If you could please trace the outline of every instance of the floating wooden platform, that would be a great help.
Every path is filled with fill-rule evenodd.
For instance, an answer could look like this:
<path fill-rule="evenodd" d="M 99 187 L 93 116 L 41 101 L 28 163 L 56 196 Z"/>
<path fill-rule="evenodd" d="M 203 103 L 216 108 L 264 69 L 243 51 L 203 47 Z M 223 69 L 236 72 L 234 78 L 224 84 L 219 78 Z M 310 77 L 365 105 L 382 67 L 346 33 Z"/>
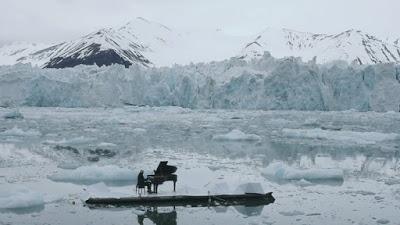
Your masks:
<path fill-rule="evenodd" d="M 253 206 L 266 205 L 274 202 L 275 198 L 272 196 L 272 192 L 264 194 L 254 193 L 237 194 L 229 195 L 187 195 L 165 196 L 148 196 L 134 197 L 112 198 L 89 198 L 86 202 L 86 204 L 91 205 L 103 205 L 126 206 L 187 206 L 196 207 L 219 206 L 241 205 L 248 206 Z"/>

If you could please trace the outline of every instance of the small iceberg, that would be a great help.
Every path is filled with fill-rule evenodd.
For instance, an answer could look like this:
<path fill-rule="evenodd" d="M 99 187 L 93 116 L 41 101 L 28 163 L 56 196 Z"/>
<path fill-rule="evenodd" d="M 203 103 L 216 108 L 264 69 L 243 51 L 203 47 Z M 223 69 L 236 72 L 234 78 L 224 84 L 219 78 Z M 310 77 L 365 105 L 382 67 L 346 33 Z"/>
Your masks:
<path fill-rule="evenodd" d="M 342 169 L 299 169 L 293 168 L 281 162 L 274 162 L 269 165 L 262 173 L 263 176 L 277 180 L 296 180 L 301 181 L 301 180 L 305 181 L 332 180 L 343 180 L 344 173 Z"/>
<path fill-rule="evenodd" d="M 22 114 L 22 113 L 19 112 L 19 110 L 15 110 L 10 112 L 9 112 L 4 115 L 4 118 L 7 119 L 22 119 L 24 118 Z"/>
<path fill-rule="evenodd" d="M 13 129 L 6 130 L 0 133 L 1 134 L 7 136 L 20 136 L 30 137 L 39 136 L 42 134 L 38 131 L 33 129 L 23 130 L 15 126 L 15 127 L 11 128 Z"/>
<path fill-rule="evenodd" d="M 237 129 L 235 129 L 230 132 L 226 134 L 224 134 L 214 135 L 212 139 L 214 140 L 221 141 L 258 141 L 261 139 L 260 136 L 253 134 L 247 134 Z"/>
<path fill-rule="evenodd" d="M 46 203 L 45 202 L 43 194 L 33 191 L 27 188 L 18 186 L 17 187 L 13 186 L 5 185 L 0 188 L 0 209 L 10 209 L 29 208 L 42 206 Z"/>
<path fill-rule="evenodd" d="M 119 183 L 132 183 L 136 181 L 137 173 L 129 169 L 123 168 L 113 165 L 109 165 L 105 166 L 84 166 L 71 170 L 62 170 L 52 175 L 48 176 L 48 178 L 54 181 L 62 182 L 83 183 L 88 184 L 92 184 L 100 182 Z"/>
<path fill-rule="evenodd" d="M 380 142 L 396 140 L 400 138 L 399 134 L 395 133 L 366 132 L 359 132 L 355 131 L 343 130 L 339 127 L 326 127 L 322 129 L 321 128 L 309 129 L 292 129 L 286 128 L 282 129 L 283 136 L 294 138 L 306 138 L 317 139 L 338 141 L 342 143 L 369 144 L 376 144 Z"/>

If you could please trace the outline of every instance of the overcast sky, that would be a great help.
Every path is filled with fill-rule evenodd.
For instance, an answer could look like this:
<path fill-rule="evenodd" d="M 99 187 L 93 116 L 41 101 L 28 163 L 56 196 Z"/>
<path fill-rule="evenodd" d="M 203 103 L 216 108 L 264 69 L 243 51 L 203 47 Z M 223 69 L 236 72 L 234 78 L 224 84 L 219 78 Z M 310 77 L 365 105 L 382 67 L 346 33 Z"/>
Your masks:
<path fill-rule="evenodd" d="M 176 29 L 187 30 L 221 29 L 228 33 L 236 35 L 249 35 L 260 32 L 267 27 L 282 27 L 319 33 L 337 33 L 351 28 L 360 29 L 383 38 L 387 36 L 400 37 L 400 28 L 397 24 L 400 20 L 400 0 L 245 0 L 241 1 L 237 0 L 0 0 L 0 43 L 15 41 L 54 42 L 73 39 L 102 27 L 119 26 L 136 17 L 140 16 L 163 24 Z"/>

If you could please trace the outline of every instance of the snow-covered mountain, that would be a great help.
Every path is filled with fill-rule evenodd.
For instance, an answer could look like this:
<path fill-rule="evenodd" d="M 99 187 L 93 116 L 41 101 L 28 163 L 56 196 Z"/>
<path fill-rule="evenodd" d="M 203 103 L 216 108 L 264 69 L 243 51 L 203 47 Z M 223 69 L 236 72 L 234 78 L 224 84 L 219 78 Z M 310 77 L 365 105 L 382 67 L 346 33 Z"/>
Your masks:
<path fill-rule="evenodd" d="M 165 51 L 165 49 L 172 48 L 177 40 L 179 40 L 179 34 L 175 33 L 169 28 L 163 25 L 153 22 L 148 21 L 139 17 L 118 28 L 110 28 L 102 29 L 84 36 L 79 39 L 50 46 L 45 46 L 45 48 L 27 48 L 11 45 L 0 48 L 0 51 L 5 59 L 1 61 L 1 64 L 28 63 L 42 67 L 49 68 L 57 68 L 72 67 L 81 64 L 86 64 L 88 65 L 97 64 L 98 66 L 115 64 L 122 64 L 126 66 L 134 65 L 151 66 L 158 60 L 154 58 L 155 53 Z M 26 49 L 20 53 L 20 49 Z M 16 49 L 11 51 L 7 49 Z"/>
<path fill-rule="evenodd" d="M 224 60 L 234 56 L 248 60 L 261 57 L 267 51 L 277 58 L 291 56 L 300 57 L 307 61 L 316 57 L 317 63 L 323 63 L 335 60 L 344 60 L 350 63 L 367 64 L 394 62 L 400 62 L 400 53 L 399 40 L 384 41 L 373 36 L 357 30 L 349 30 L 336 35 L 316 34 L 283 29 L 276 29 L 268 28 L 255 37 L 239 37 L 225 34 L 221 29 L 193 32 L 177 31 L 161 24 L 139 17 L 122 26 L 115 28 L 107 28 L 98 30 L 75 40 L 52 45 L 21 43 L 11 44 L 0 47 L 0 65 L 8 65 L 18 63 L 30 63 L 39 67 L 52 68 L 72 67 L 81 64 L 91 65 L 96 64 L 100 66 L 104 65 L 121 64 L 127 67 L 131 65 L 138 65 L 146 67 L 159 66 L 170 66 L 174 64 L 184 64 Z"/>
<path fill-rule="evenodd" d="M 248 59 L 261 57 L 265 51 L 269 51 L 273 56 L 278 57 L 292 56 L 304 58 L 302 60 L 312 60 L 315 56 L 318 63 L 325 63 L 334 60 L 344 60 L 351 63 L 354 62 L 360 64 L 372 64 L 379 63 L 400 62 L 400 47 L 393 43 L 389 43 L 379 39 L 377 37 L 370 35 L 358 30 L 350 30 L 334 35 L 308 33 L 295 31 L 287 29 L 278 29 L 268 28 L 258 35 L 255 39 L 250 42 L 243 48 L 240 57 Z"/>
<path fill-rule="evenodd" d="M 214 60 L 223 60 L 237 55 L 239 49 L 250 37 L 238 37 L 226 35 L 220 30 L 212 30 L 191 32 L 183 31 L 179 32 L 161 24 L 139 17 L 120 27 L 101 29 L 72 41 L 51 45 L 45 45 L 41 48 L 27 48 L 12 44 L 5 47 L 0 47 L 0 65 L 7 65 L 19 63 L 30 63 L 39 67 L 54 68 L 72 67 L 79 64 L 98 65 L 122 64 L 126 66 L 135 65 L 139 65 L 147 67 L 156 66 L 170 66 L 174 64 L 184 64 L 213 61 Z M 19 49 L 27 49 L 17 55 L 12 54 L 21 50 Z"/>
<path fill-rule="evenodd" d="M 15 43 L 6 44 L 2 46 L 0 46 L 0 65 L 10 65 L 14 64 L 18 62 L 29 62 L 27 58 L 28 57 L 32 54 L 41 50 L 45 49 L 49 47 L 49 45 L 43 44 L 32 43 L 22 42 L 13 42 Z"/>

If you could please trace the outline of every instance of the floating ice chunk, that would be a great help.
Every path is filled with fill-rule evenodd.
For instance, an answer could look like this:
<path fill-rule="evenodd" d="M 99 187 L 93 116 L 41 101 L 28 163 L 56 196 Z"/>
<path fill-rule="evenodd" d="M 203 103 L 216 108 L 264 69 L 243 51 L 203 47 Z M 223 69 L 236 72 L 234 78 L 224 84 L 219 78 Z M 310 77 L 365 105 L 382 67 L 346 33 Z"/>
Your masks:
<path fill-rule="evenodd" d="M 290 137 L 301 138 L 310 138 L 332 140 L 344 142 L 350 142 L 358 144 L 375 144 L 379 142 L 391 140 L 395 140 L 400 138 L 400 135 L 395 133 L 364 132 L 348 131 L 342 130 L 343 131 L 335 130 L 325 130 L 317 128 L 315 129 L 288 129 L 286 128 L 282 130 L 283 135 Z"/>
<path fill-rule="evenodd" d="M 63 169 L 77 169 L 80 165 L 78 163 L 74 162 L 63 162 L 59 163 L 57 167 Z"/>
<path fill-rule="evenodd" d="M 111 165 L 105 166 L 83 166 L 73 170 L 62 170 L 54 174 L 49 176 L 48 178 L 54 181 L 73 182 L 87 182 L 91 183 L 102 182 L 102 181 L 107 182 L 113 182 L 111 181 L 118 182 L 132 182 L 136 181 L 136 173 L 133 171 L 125 168 L 121 168 L 117 166 Z"/>
<path fill-rule="evenodd" d="M 343 180 L 343 170 L 339 169 L 297 169 L 290 167 L 283 163 L 279 162 L 274 162 L 269 165 L 261 174 L 267 177 L 279 180 L 301 180 L 303 179 L 308 181 L 319 180 Z"/>
<path fill-rule="evenodd" d="M 253 134 L 247 134 L 237 129 L 235 129 L 230 132 L 226 134 L 222 134 L 216 135 L 213 136 L 213 140 L 224 141 L 257 141 L 261 139 L 260 136 Z"/>
<path fill-rule="evenodd" d="M 285 216 L 296 216 L 305 215 L 305 213 L 301 211 L 293 210 L 295 211 L 283 211 L 278 213 L 282 215 Z"/>
<path fill-rule="evenodd" d="M 329 124 L 325 125 L 323 125 L 322 124 L 321 129 L 324 130 L 338 131 L 342 130 L 342 127 L 340 126 Z"/>
<path fill-rule="evenodd" d="M 308 181 L 304 179 L 301 179 L 296 182 L 294 183 L 297 185 L 303 187 L 309 186 L 313 185 L 313 183 Z"/>
<path fill-rule="evenodd" d="M 388 224 L 390 221 L 386 219 L 380 219 L 376 221 L 378 222 L 376 223 L 381 224 Z"/>
<path fill-rule="evenodd" d="M 30 137 L 35 136 L 39 136 L 42 134 L 38 131 L 33 129 L 25 130 L 25 131 L 17 127 L 12 127 L 14 128 L 5 131 L 1 133 L 0 134 L 7 136 L 25 136 Z"/>
<path fill-rule="evenodd" d="M 360 195 L 367 196 L 371 195 L 375 195 L 375 193 L 370 191 L 358 190 L 354 191 L 344 191 L 343 193 L 352 195 L 353 196 Z"/>
<path fill-rule="evenodd" d="M 22 112 L 21 114 L 18 110 L 14 110 L 14 111 L 9 112 L 4 115 L 4 118 L 7 119 L 22 119 L 24 118 L 22 114 Z"/>
<path fill-rule="evenodd" d="M 142 128 L 136 128 L 132 130 L 133 132 L 138 134 L 142 134 L 147 132 L 147 130 Z"/>
<path fill-rule="evenodd" d="M 240 194 L 247 193 L 264 193 L 264 191 L 260 183 L 245 183 L 240 185 L 235 189 L 234 193 Z"/>
<path fill-rule="evenodd" d="M 117 145 L 113 143 L 103 142 L 102 142 L 98 144 L 98 147 L 116 147 Z"/>
<path fill-rule="evenodd" d="M 385 181 L 385 184 L 390 185 L 395 185 L 400 184 L 400 179 L 393 178 L 389 178 L 389 179 Z"/>
<path fill-rule="evenodd" d="M 319 123 L 318 119 L 314 118 L 307 118 L 303 124 L 304 126 L 308 126 L 315 127 L 320 125 L 320 121 Z"/>
<path fill-rule="evenodd" d="M 28 149 L 16 147 L 14 144 L 0 144 L 0 163 L 1 167 L 8 167 L 26 165 L 48 162 L 48 159 L 44 158 L 40 155 L 36 154 Z"/>
<path fill-rule="evenodd" d="M 40 206 L 44 205 L 45 203 L 43 194 L 30 190 L 27 188 L 19 186 L 11 185 L 1 185 L 0 188 L 0 209 L 9 209 L 26 208 Z"/>
<path fill-rule="evenodd" d="M 66 144 L 82 144 L 94 141 L 97 139 L 93 138 L 90 138 L 82 136 L 78 137 L 69 139 L 62 138 L 64 139 L 56 141 L 54 140 L 48 140 L 43 142 L 43 143 L 48 144 L 59 144 L 57 145 Z"/>

